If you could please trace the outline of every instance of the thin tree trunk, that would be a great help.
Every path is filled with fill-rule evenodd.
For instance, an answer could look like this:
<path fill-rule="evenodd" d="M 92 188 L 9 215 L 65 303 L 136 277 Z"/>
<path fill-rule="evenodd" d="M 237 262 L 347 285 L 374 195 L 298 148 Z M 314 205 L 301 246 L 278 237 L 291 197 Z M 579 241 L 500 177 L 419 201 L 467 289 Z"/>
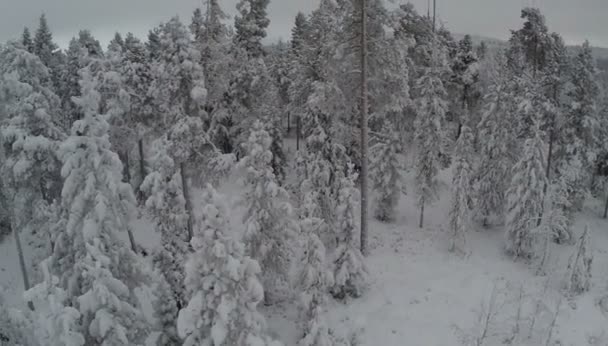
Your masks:
<path fill-rule="evenodd" d="M 190 194 L 187 177 L 186 170 L 186 164 L 181 162 L 180 167 L 180 173 L 182 181 L 183 197 L 184 195 L 186 209 L 188 216 L 187 226 L 188 234 L 188 243 L 192 239 L 193 235 L 193 217 L 192 206 L 190 198 Z"/>
<path fill-rule="evenodd" d="M 124 167 L 123 172 L 124 178 L 127 183 L 131 183 L 130 165 L 129 160 L 129 156 L 128 151 L 124 151 L 123 155 L 124 161 Z"/>
<path fill-rule="evenodd" d="M 131 249 L 134 253 L 137 253 L 137 248 L 135 239 L 131 228 L 130 225 L 127 225 L 127 233 L 129 238 Z"/>
<path fill-rule="evenodd" d="M 23 252 L 19 231 L 17 227 L 11 223 L 9 227 L 11 227 L 13 232 L 17 248 L 19 261 L 23 279 L 24 289 L 26 291 L 30 289 L 30 284 Z M 32 302 L 28 301 L 27 303 L 30 310 L 34 311 L 34 307 Z"/>
<path fill-rule="evenodd" d="M 433 32 L 435 32 L 436 24 L 436 0 L 433 0 Z"/>
<path fill-rule="evenodd" d="M 139 161 L 139 172 L 142 183 L 145 176 L 145 161 L 143 145 L 143 139 L 139 139 L 138 141 Z"/>
<path fill-rule="evenodd" d="M 360 124 L 361 128 L 360 132 L 361 140 L 361 221 L 360 243 L 361 241 L 361 252 L 366 256 L 368 252 L 368 126 L 367 73 L 368 64 L 367 49 L 367 0 L 361 0 L 361 35 L 360 39 L 361 51 L 361 115 Z"/>
<path fill-rule="evenodd" d="M 297 115 L 296 124 L 296 150 L 299 151 L 300 143 L 300 115 Z"/>
<path fill-rule="evenodd" d="M 424 201 L 421 205 L 420 211 L 419 228 L 423 228 L 424 220 Z"/>
<path fill-rule="evenodd" d="M 608 218 L 608 190 L 607 193 L 605 206 L 603 218 L 606 219 Z"/>
<path fill-rule="evenodd" d="M 289 134 L 291 129 L 290 114 L 289 110 L 287 113 L 287 133 Z"/>
<path fill-rule="evenodd" d="M 145 178 L 146 173 L 145 170 L 145 161 L 143 143 L 143 138 L 140 138 L 138 141 L 139 164 L 139 173 L 140 179 L 139 184 L 141 185 L 143 182 Z M 143 193 L 139 187 L 138 188 L 138 196 L 140 201 L 143 200 Z"/>

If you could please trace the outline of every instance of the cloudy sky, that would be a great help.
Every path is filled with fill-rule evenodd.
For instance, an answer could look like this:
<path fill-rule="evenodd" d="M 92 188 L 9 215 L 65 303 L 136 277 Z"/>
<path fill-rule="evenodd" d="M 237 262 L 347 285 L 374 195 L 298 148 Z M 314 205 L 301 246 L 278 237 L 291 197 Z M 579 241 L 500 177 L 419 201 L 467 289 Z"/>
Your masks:
<path fill-rule="evenodd" d="M 80 29 L 87 28 L 105 45 L 116 31 L 125 32 L 130 31 L 143 38 L 150 28 L 174 15 L 179 15 L 185 22 L 190 20 L 192 10 L 205 0 L 0 0 L 0 42 L 19 36 L 25 25 L 35 29 L 40 14 L 45 12 L 57 42 L 64 47 L 72 36 Z M 469 33 L 491 37 L 502 38 L 508 37 L 509 30 L 520 26 L 519 13 L 522 6 L 540 6 L 547 18 L 548 24 L 551 30 L 560 32 L 569 44 L 579 44 L 585 39 L 589 39 L 593 45 L 608 47 L 608 27 L 605 23 L 605 17 L 608 12 L 608 0 L 437 0 L 438 14 L 443 22 L 455 33 Z M 309 12 L 318 4 L 319 0 L 271 0 L 269 11 L 271 22 L 269 30 L 269 39 L 289 39 L 290 30 L 295 14 L 299 11 Z M 237 0 L 219 0 L 222 6 L 229 14 L 234 14 L 234 8 Z M 427 0 L 410 0 L 421 12 L 425 13 Z M 389 0 L 398 4 L 399 0 Z"/>

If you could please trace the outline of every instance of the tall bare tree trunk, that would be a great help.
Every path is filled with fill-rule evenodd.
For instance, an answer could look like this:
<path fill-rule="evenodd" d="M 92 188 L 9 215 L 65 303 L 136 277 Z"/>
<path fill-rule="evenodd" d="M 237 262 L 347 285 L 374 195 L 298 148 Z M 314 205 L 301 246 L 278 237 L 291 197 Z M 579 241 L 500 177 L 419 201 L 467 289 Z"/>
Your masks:
<path fill-rule="evenodd" d="M 123 152 L 123 155 L 124 165 L 123 172 L 124 178 L 126 183 L 131 183 L 130 164 L 129 159 L 129 155 L 128 150 L 127 150 Z"/>
<path fill-rule="evenodd" d="M 300 122 L 300 116 L 298 113 L 296 121 L 296 150 L 299 151 L 300 145 Z"/>
<path fill-rule="evenodd" d="M 193 217 L 192 204 L 190 198 L 190 193 L 189 189 L 185 163 L 180 163 L 180 172 L 182 183 L 183 194 L 185 201 L 185 205 L 188 216 L 187 226 L 188 234 L 188 243 L 192 239 L 193 235 Z"/>
<path fill-rule="evenodd" d="M 132 229 L 130 225 L 127 225 L 127 233 L 129 238 L 131 249 L 134 253 L 137 253 L 137 248 L 135 239 L 133 234 Z"/>
<path fill-rule="evenodd" d="M 24 288 L 25 292 L 31 288 L 30 284 L 23 252 L 20 236 L 20 232 L 19 228 L 14 223 L 15 218 L 13 215 L 13 221 L 9 224 L 12 229 L 14 236 L 18 253 L 19 262 L 23 280 Z M 34 307 L 32 302 L 28 301 L 27 303 L 30 310 L 34 311 Z"/>
<path fill-rule="evenodd" d="M 436 24 L 436 0 L 433 0 L 433 32 L 435 32 Z"/>
<path fill-rule="evenodd" d="M 603 218 L 606 219 L 608 218 L 608 190 L 607 193 L 605 206 Z"/>
<path fill-rule="evenodd" d="M 143 139 L 139 139 L 138 141 L 139 161 L 139 172 L 142 182 L 145 177 L 145 161 L 143 145 Z"/>
<path fill-rule="evenodd" d="M 361 117 L 360 121 L 361 151 L 361 223 L 360 239 L 361 251 L 364 255 L 368 255 L 368 124 L 367 73 L 368 66 L 367 37 L 367 0 L 361 0 L 361 35 L 360 39 L 361 51 Z"/>
<path fill-rule="evenodd" d="M 425 205 L 423 201 L 420 208 L 420 215 L 419 224 L 419 228 L 423 228 L 424 220 L 424 209 Z"/>
<path fill-rule="evenodd" d="M 145 161 L 143 143 L 143 138 L 140 138 L 138 141 L 139 164 L 139 173 L 140 179 L 139 184 L 141 185 L 143 182 L 145 178 L 146 173 L 145 170 Z M 138 188 L 137 190 L 138 194 L 137 193 L 139 201 L 143 200 L 143 193 L 139 187 Z"/>

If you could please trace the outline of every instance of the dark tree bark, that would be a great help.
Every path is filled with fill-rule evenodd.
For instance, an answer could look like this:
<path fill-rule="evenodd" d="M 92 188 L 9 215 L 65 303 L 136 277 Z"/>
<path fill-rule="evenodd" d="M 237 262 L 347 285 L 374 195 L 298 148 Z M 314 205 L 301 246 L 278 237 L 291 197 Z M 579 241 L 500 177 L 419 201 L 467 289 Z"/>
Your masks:
<path fill-rule="evenodd" d="M 368 99 L 367 78 L 368 62 L 367 39 L 367 0 L 361 0 L 361 35 L 360 39 L 361 55 L 360 59 L 361 65 L 361 114 L 360 124 L 361 128 L 360 132 L 361 140 L 361 196 L 361 224 L 360 239 L 361 251 L 364 255 L 368 255 L 368 113 Z"/>

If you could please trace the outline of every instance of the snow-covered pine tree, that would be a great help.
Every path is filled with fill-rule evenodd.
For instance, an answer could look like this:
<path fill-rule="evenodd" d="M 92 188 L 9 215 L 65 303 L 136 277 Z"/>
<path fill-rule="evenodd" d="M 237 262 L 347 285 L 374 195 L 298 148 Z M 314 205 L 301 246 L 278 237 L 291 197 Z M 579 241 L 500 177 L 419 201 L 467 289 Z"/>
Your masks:
<path fill-rule="evenodd" d="M 147 36 L 147 40 L 145 44 L 148 55 L 149 61 L 154 61 L 158 59 L 160 55 L 160 37 L 159 37 L 162 24 L 159 26 L 157 26 L 150 30 L 149 31 Z"/>
<path fill-rule="evenodd" d="M 193 216 L 190 195 L 191 172 L 188 166 L 206 159 L 204 154 L 208 152 L 209 142 L 205 123 L 208 119 L 204 108 L 207 91 L 204 84 L 204 75 L 200 60 L 200 53 L 194 46 L 187 28 L 177 17 L 173 17 L 170 21 L 162 25 L 158 33 L 159 37 L 158 56 L 153 62 L 151 71 L 153 80 L 147 95 L 151 97 L 152 106 L 157 117 L 153 122 L 153 130 L 159 137 L 163 135 L 170 144 L 169 153 L 172 158 L 179 166 L 183 188 L 183 195 L 186 201 L 186 209 L 189 215 L 188 228 L 189 238 L 191 237 L 193 225 Z"/>
<path fill-rule="evenodd" d="M 472 190 L 471 185 L 473 170 L 473 134 L 471 130 L 467 125 L 463 125 L 461 129 L 461 134 L 457 141 L 454 154 L 455 160 L 453 169 L 452 192 L 452 196 L 450 210 L 450 230 L 452 234 L 452 240 L 449 251 L 462 253 L 466 253 L 466 236 L 467 230 L 470 225 L 470 211 Z"/>
<path fill-rule="evenodd" d="M 530 259 L 535 255 L 536 237 L 533 231 L 538 225 L 538 221 L 543 209 L 546 180 L 544 163 L 545 159 L 544 145 L 540 124 L 536 123 L 532 130 L 533 137 L 526 140 L 524 145 L 523 154 L 512 170 L 512 177 L 507 194 L 507 198 L 505 246 L 507 252 L 517 258 L 523 258 Z"/>
<path fill-rule="evenodd" d="M 417 204 L 420 208 L 420 218 L 419 227 L 423 228 L 424 208 L 435 201 L 437 197 L 437 178 L 440 168 L 440 154 L 442 150 L 442 126 L 447 108 L 445 99 L 447 95 L 438 72 L 436 68 L 429 68 L 425 74 L 416 82 L 419 96 L 415 126 L 416 131 L 415 138 L 417 154 L 415 165 L 415 175 L 417 198 Z"/>
<path fill-rule="evenodd" d="M 247 254 L 259 263 L 263 271 L 262 282 L 267 293 L 266 304 L 272 301 L 271 296 L 277 293 L 280 284 L 286 282 L 290 263 L 291 251 L 290 244 L 293 237 L 294 226 L 292 220 L 292 207 L 288 200 L 288 195 L 286 190 L 279 186 L 277 179 L 271 167 L 272 155 L 270 148 L 272 140 L 268 132 L 264 130 L 261 122 L 258 121 L 254 123 L 248 142 L 244 145 L 247 155 L 238 163 L 245 175 L 243 182 L 246 188 L 242 201 L 247 209 L 244 219 L 246 227 L 244 238 L 247 249 Z"/>
<path fill-rule="evenodd" d="M 124 52 L 125 47 L 125 43 L 123 38 L 121 34 L 117 32 L 116 32 L 114 36 L 108 45 L 107 52 L 121 53 Z"/>
<path fill-rule="evenodd" d="M 201 53 L 201 63 L 204 70 L 205 82 L 208 92 L 205 108 L 209 113 L 211 121 L 209 132 L 211 138 L 217 147 L 225 153 L 232 152 L 232 144 L 229 137 L 230 119 L 231 114 L 224 99 L 229 87 L 231 68 L 235 64 L 230 53 L 231 45 L 230 32 L 223 22 L 229 18 L 221 8 L 218 0 L 206 0 L 204 11 L 199 10 L 200 15 L 195 11 L 190 28 L 194 36 L 195 44 Z"/>
<path fill-rule="evenodd" d="M 80 71 L 88 65 L 94 59 L 103 57 L 103 52 L 100 43 L 92 35 L 88 30 L 81 30 L 77 37 L 72 38 L 66 52 L 66 62 L 65 67 L 61 72 L 58 83 L 58 94 L 61 99 L 64 116 L 61 122 L 62 127 L 68 134 L 74 122 L 82 117 L 81 110 L 78 106 L 73 103 L 72 98 L 80 95 Z"/>
<path fill-rule="evenodd" d="M 147 174 L 145 157 L 144 138 L 148 133 L 153 124 L 153 120 L 152 111 L 148 94 L 148 89 L 151 82 L 151 78 L 150 63 L 147 58 L 147 53 L 144 44 L 131 33 L 126 34 L 124 46 L 125 50 L 124 54 L 123 63 L 120 69 L 124 80 L 124 89 L 129 96 L 129 110 L 125 116 L 125 120 L 132 128 L 136 136 L 138 156 L 138 163 L 134 181 L 132 182 L 134 186 L 140 186 Z"/>
<path fill-rule="evenodd" d="M 254 122 L 259 120 L 263 122 L 272 139 L 273 169 L 279 181 L 283 181 L 286 162 L 283 150 L 283 133 L 281 123 L 283 113 L 280 108 L 278 90 L 265 60 L 266 53 L 261 42 L 266 35 L 266 29 L 270 21 L 267 16 L 267 7 L 270 0 L 240 0 L 236 6 L 239 13 L 235 18 L 235 34 L 233 38 L 234 45 L 232 49 L 234 65 L 231 69 L 230 85 L 228 91 L 226 100 L 230 117 L 225 120 L 225 124 L 230 124 L 229 133 L 233 143 L 230 145 L 238 156 L 242 158 L 242 146 L 248 139 L 250 131 Z"/>
<path fill-rule="evenodd" d="M 362 254 L 360 248 L 360 236 L 359 227 L 355 213 L 357 206 L 357 191 L 355 187 L 355 181 L 357 177 L 353 170 L 353 164 L 349 165 L 347 173 L 340 178 L 339 182 L 340 186 L 336 208 L 336 213 L 335 234 L 337 241 L 337 247 L 333 255 L 334 261 L 334 277 L 335 281 L 331 291 L 332 295 L 338 299 L 345 299 L 349 297 L 356 298 L 363 294 L 367 286 L 369 274 Z"/>
<path fill-rule="evenodd" d="M 11 227 L 16 236 L 25 235 L 25 240 L 36 249 L 32 258 L 33 264 L 50 254 L 48 211 L 54 200 L 59 198 L 61 180 L 59 172 L 60 164 L 56 154 L 58 143 L 64 136 L 54 124 L 52 120 L 59 110 L 59 99 L 51 89 L 48 70 L 37 56 L 28 52 L 17 44 L 9 43 L 0 53 L 0 73 L 3 77 L 0 81 L 0 100 L 6 118 L 0 126 L 0 137 L 2 145 L 3 159 L 0 167 L 3 177 L 4 194 L 9 199 Z M 26 273 L 24 272 L 25 289 L 30 289 Z M 22 270 L 28 266 L 22 261 Z"/>
<path fill-rule="evenodd" d="M 549 140 L 549 146 L 547 156 L 547 178 L 551 180 L 555 172 L 556 154 L 561 135 L 567 107 L 563 101 L 565 97 L 565 91 L 568 80 L 567 76 L 570 68 L 570 60 L 565 43 L 559 34 L 551 33 L 551 43 L 547 55 L 547 67 L 542 73 L 543 84 L 548 86 L 546 92 L 548 99 L 552 106 L 553 112 L 548 112 L 546 121 Z"/>
<path fill-rule="evenodd" d="M 275 346 L 281 344 L 271 341 L 265 334 L 265 322 L 263 317 L 257 310 L 257 305 L 263 300 L 264 294 L 263 288 L 257 277 L 260 272 L 260 267 L 256 261 L 244 255 L 244 245 L 230 236 L 229 223 L 227 219 L 228 212 L 221 196 L 209 184 L 205 192 L 201 219 L 191 243 L 194 251 L 186 263 L 186 278 L 185 282 L 190 298 L 188 305 L 180 311 L 177 326 L 179 334 L 184 340 L 184 346 L 209 345 L 231 345 L 244 346 L 248 345 Z"/>
<path fill-rule="evenodd" d="M 234 38 L 235 42 L 238 46 L 243 47 L 249 56 L 256 58 L 261 57 L 264 53 L 262 41 L 266 36 L 266 30 L 270 22 L 267 16 L 267 7 L 271 0 L 241 0 L 235 5 L 239 14 L 235 18 L 235 22 L 234 26 L 236 31 Z"/>
<path fill-rule="evenodd" d="M 113 345 L 142 344 L 146 338 L 150 328 L 144 317 L 135 294 L 136 288 L 148 283 L 149 276 L 144 265 L 137 256 L 122 240 L 134 211 L 134 196 L 130 186 L 121 182 L 121 164 L 116 154 L 111 151 L 108 136 L 109 126 L 104 115 L 99 113 L 101 96 L 97 90 L 94 77 L 89 69 L 82 69 L 81 97 L 75 97 L 74 101 L 82 110 L 83 118 L 75 122 L 70 137 L 62 143 L 59 152 L 63 163 L 62 174 L 64 181 L 62 196 L 63 214 L 65 218 L 63 225 L 54 236 L 54 250 L 50 264 L 50 277 L 59 277 L 58 286 L 65 290 L 67 295 L 66 305 L 75 307 L 81 315 L 78 332 L 84 335 L 86 345 Z"/>
<path fill-rule="evenodd" d="M 376 194 L 375 207 L 375 217 L 379 220 L 385 222 L 391 222 L 395 220 L 396 208 L 399 202 L 401 195 L 405 193 L 405 183 L 402 175 L 403 167 L 400 156 L 402 149 L 402 141 L 398 133 L 391 122 L 387 121 L 381 134 L 379 134 L 375 144 L 373 144 L 370 151 L 371 173 L 373 189 Z"/>
<path fill-rule="evenodd" d="M 591 273 L 591 268 L 593 260 L 593 255 L 590 243 L 589 227 L 586 225 L 583 233 L 576 244 L 576 252 L 571 257 L 568 264 L 567 275 L 564 288 L 568 294 L 574 295 L 578 295 L 583 293 L 589 291 L 590 287 Z"/>

